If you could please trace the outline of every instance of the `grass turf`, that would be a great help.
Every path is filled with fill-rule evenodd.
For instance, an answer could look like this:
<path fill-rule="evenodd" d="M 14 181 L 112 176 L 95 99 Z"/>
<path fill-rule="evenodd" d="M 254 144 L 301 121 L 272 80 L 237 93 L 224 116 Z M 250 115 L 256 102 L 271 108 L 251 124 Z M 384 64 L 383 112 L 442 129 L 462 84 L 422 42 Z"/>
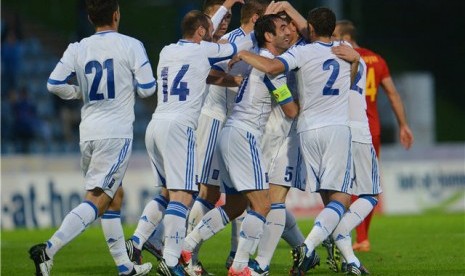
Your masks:
<path fill-rule="evenodd" d="M 465 275 L 465 217 L 464 213 L 456 214 L 446 214 L 430 213 L 432 214 L 409 216 L 375 216 L 370 233 L 371 237 L 372 251 L 356 254 L 373 275 Z M 96 227 L 91 227 L 59 252 L 55 257 L 53 271 L 53 275 L 116 275 L 117 271 L 109 253 L 100 228 L 97 223 Z M 43 241 L 53 234 L 54 229 L 40 230 L 1 231 L 1 275 L 32 275 L 34 271 L 34 266 L 27 253 L 29 247 L 36 243 Z M 200 254 L 200 258 L 209 271 L 217 275 L 227 275 L 224 265 L 229 249 L 229 237 L 230 229 L 229 227 L 205 243 Z M 291 262 L 290 249 L 286 243 L 281 241 L 274 256 L 270 270 L 272 275 L 287 275 Z M 325 263 L 326 253 L 321 245 L 317 250 L 322 258 L 321 265 L 307 274 L 334 275 L 327 267 Z M 310 220 L 304 220 L 298 223 L 306 236 L 312 225 Z M 155 269 L 157 262 L 150 254 L 144 252 L 144 261 L 150 261 L 155 265 L 150 275 L 156 275 Z M 135 226 L 125 226 L 125 233 L 127 238 L 133 231 Z"/>

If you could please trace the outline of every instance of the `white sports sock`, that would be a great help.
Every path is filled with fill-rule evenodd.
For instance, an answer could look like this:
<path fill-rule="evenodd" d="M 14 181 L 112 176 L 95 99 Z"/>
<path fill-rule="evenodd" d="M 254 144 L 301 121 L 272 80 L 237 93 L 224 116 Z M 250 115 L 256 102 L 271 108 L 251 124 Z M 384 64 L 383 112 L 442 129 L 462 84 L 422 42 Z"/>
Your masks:
<path fill-rule="evenodd" d="M 117 266 L 119 273 L 130 273 L 133 268 L 133 264 L 130 260 L 127 254 L 125 244 L 125 240 L 122 226 L 121 221 L 120 211 L 106 211 L 101 218 L 101 222 L 103 233 L 111 254 Z"/>
<path fill-rule="evenodd" d="M 164 239 L 163 241 L 164 235 L 164 222 L 163 218 L 157 226 L 156 226 L 155 230 L 149 238 L 147 242 L 148 242 L 154 246 L 155 246 L 155 248 L 162 250 L 164 245 Z"/>
<path fill-rule="evenodd" d="M 297 246 L 302 244 L 304 242 L 305 238 L 302 233 L 296 222 L 294 215 L 287 209 L 286 210 L 286 218 L 285 227 L 282 236 L 283 239 L 293 248 Z"/>
<path fill-rule="evenodd" d="M 344 206 L 340 202 L 336 201 L 331 201 L 319 214 L 316 218 L 312 229 L 305 241 L 305 243 L 308 249 L 307 256 L 310 256 L 315 247 L 322 243 L 322 241 L 328 237 L 333 231 L 336 227 L 345 211 Z"/>
<path fill-rule="evenodd" d="M 140 218 L 136 230 L 131 238 L 135 247 L 140 250 L 142 249 L 143 245 L 148 239 L 154 231 L 156 227 L 159 223 L 163 217 L 168 202 L 166 198 L 160 195 L 158 195 L 146 205 Z"/>
<path fill-rule="evenodd" d="M 171 201 L 168 205 L 166 210 L 164 219 L 165 229 L 165 246 L 163 252 L 163 256 L 166 262 L 169 267 L 173 267 L 177 265 L 180 256 L 186 233 L 187 207 L 180 202 Z"/>
<path fill-rule="evenodd" d="M 332 235 L 336 245 L 340 250 L 342 254 L 348 263 L 354 263 L 358 266 L 360 266 L 360 262 L 353 252 L 351 238 L 350 233 L 355 227 L 361 223 L 364 219 L 373 209 L 377 202 L 375 198 L 371 197 L 363 196 L 365 197 L 360 197 L 355 201 L 351 205 L 348 211 L 345 213 Z"/>
<path fill-rule="evenodd" d="M 285 225 L 286 218 L 285 203 L 275 203 L 271 205 L 271 209 L 266 218 L 266 222 L 264 226 L 263 234 L 259 242 L 258 246 L 258 250 L 256 260 L 260 266 L 260 268 L 265 269 L 270 263 L 275 250 L 278 243 L 283 232 Z"/>
<path fill-rule="evenodd" d="M 257 247 L 263 232 L 264 225 L 266 220 L 263 216 L 257 213 L 250 209 L 245 217 L 242 224 L 239 241 L 238 248 L 233 262 L 232 267 L 235 271 L 241 271 L 248 266 L 250 255 L 254 253 Z"/>
<path fill-rule="evenodd" d="M 188 236 L 186 237 L 185 241 L 184 248 L 189 251 L 194 251 L 195 248 L 204 241 L 208 239 L 223 229 L 229 222 L 229 218 L 221 207 L 217 207 L 207 213 Z"/>
<path fill-rule="evenodd" d="M 53 259 L 53 257 L 61 248 L 72 240 L 86 229 L 91 223 L 97 219 L 98 213 L 97 208 L 92 202 L 88 201 L 84 201 L 79 205 L 69 212 L 65 217 L 60 227 L 47 242 L 46 252 L 50 259 Z"/>
<path fill-rule="evenodd" d="M 236 252 L 237 250 L 242 223 L 245 217 L 246 213 L 245 211 L 243 214 L 242 214 L 231 222 L 232 223 L 231 234 L 231 247 L 230 252 Z"/>
<path fill-rule="evenodd" d="M 197 197 L 189 213 L 188 220 L 188 224 L 187 233 L 189 234 L 193 229 L 201 220 L 204 215 L 215 207 L 214 205 L 205 200 L 201 198 Z"/>

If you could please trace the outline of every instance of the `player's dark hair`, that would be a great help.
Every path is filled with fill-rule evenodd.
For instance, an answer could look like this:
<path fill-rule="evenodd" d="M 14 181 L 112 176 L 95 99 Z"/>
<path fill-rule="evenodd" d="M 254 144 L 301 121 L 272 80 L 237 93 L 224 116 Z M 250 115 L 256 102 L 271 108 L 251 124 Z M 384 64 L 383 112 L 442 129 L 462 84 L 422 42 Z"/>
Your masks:
<path fill-rule="evenodd" d="M 193 11 L 188 12 L 184 17 L 181 24 L 182 34 L 183 38 L 191 38 L 195 33 L 197 29 L 201 26 L 205 28 L 208 32 L 210 26 L 209 19 L 207 15 L 200 11 L 196 10 L 191 10 Z"/>
<path fill-rule="evenodd" d="M 240 22 L 242 24 L 244 24 L 248 22 L 253 16 L 253 15 L 258 14 L 259 17 L 263 16 L 264 13 L 269 3 L 269 1 L 265 0 L 248 0 L 250 1 L 246 1 L 244 5 L 242 5 L 240 13 L 241 13 Z"/>
<path fill-rule="evenodd" d="M 261 17 L 256 21 L 254 28 L 254 32 L 257 43 L 260 48 L 264 47 L 266 42 L 265 33 L 270 33 L 274 35 L 276 35 L 276 30 L 275 21 L 279 19 L 280 21 L 281 19 L 278 15 L 274 14 L 269 14 Z"/>
<path fill-rule="evenodd" d="M 336 25 L 340 26 L 339 31 L 340 29 L 341 35 L 341 36 L 348 35 L 349 35 L 352 40 L 355 41 L 356 41 L 357 33 L 356 28 L 353 23 L 349 20 L 340 20 L 336 22 Z"/>
<path fill-rule="evenodd" d="M 90 19 L 94 26 L 97 27 L 112 25 L 113 23 L 113 15 L 118 9 L 118 0 L 86 0 L 86 8 Z"/>
<path fill-rule="evenodd" d="M 223 4 L 225 0 L 205 0 L 202 7 L 202 11 L 207 14 L 210 14 L 212 8 L 217 5 L 223 5 Z"/>
<path fill-rule="evenodd" d="M 307 22 L 312 25 L 317 36 L 326 37 L 331 37 L 334 31 L 336 22 L 336 17 L 334 13 L 331 9 L 324 7 L 319 7 L 312 10 L 308 13 Z"/>

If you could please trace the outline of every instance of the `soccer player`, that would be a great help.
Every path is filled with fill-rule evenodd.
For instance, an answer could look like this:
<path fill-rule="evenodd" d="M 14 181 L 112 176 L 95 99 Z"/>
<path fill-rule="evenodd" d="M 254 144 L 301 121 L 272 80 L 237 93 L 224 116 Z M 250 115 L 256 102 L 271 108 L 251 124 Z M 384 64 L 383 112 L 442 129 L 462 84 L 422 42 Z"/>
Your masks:
<path fill-rule="evenodd" d="M 250 254 L 254 253 L 263 230 L 265 219 L 270 209 L 270 203 L 268 191 L 268 182 L 266 178 L 264 165 L 261 155 L 260 139 L 271 111 L 271 92 L 287 116 L 292 117 L 297 116 L 298 108 L 286 84 L 286 78 L 283 74 L 273 77 L 253 69 L 240 86 L 232 113 L 221 132 L 217 146 L 219 154 L 221 188 L 226 194 L 226 204 L 210 211 L 203 217 L 201 221 L 186 238 L 182 258 L 187 263 L 191 257 L 191 253 L 198 244 L 208 239 L 224 228 L 229 221 L 239 216 L 250 205 L 250 209 L 247 213 L 242 224 L 238 247 L 233 263 L 229 270 L 228 275 L 250 275 L 248 264 Z M 289 47 L 289 30 L 286 22 L 276 15 L 267 15 L 258 19 L 254 27 L 255 35 L 260 51 L 260 55 L 272 57 L 281 53 Z"/>
<path fill-rule="evenodd" d="M 209 73 L 212 63 L 224 59 L 228 59 L 236 53 L 237 49 L 248 49 L 252 44 L 252 40 L 248 39 L 239 44 L 220 44 L 208 42 L 212 40 L 213 26 L 208 16 L 201 12 L 193 10 L 185 15 L 181 24 L 183 36 L 178 42 L 166 46 L 161 50 L 157 73 L 159 78 L 158 103 L 147 129 L 145 142 L 155 176 L 156 185 L 165 187 L 169 193 L 169 200 L 160 198 L 157 212 L 145 208 L 135 232 L 131 240 L 135 249 L 139 251 L 164 215 L 164 232 L 165 246 L 163 252 L 163 259 L 159 264 L 157 271 L 162 275 L 184 275 L 183 267 L 178 264 L 182 245 L 186 231 L 186 224 L 187 212 L 192 200 L 192 193 L 197 191 L 196 169 L 196 140 L 195 133 Z M 150 210 L 150 217 L 145 214 Z"/>
<path fill-rule="evenodd" d="M 380 156 L 380 125 L 379 116 L 377 108 L 378 87 L 381 86 L 389 99 L 390 103 L 398 122 L 399 130 L 399 137 L 401 143 L 405 149 L 409 149 L 415 140 L 412 132 L 409 127 L 401 98 L 390 75 L 388 67 L 384 59 L 379 55 L 368 49 L 360 47 L 356 41 L 356 29 L 352 22 L 347 20 L 337 21 L 334 33 L 335 38 L 349 42 L 357 52 L 359 52 L 367 66 L 366 75 L 367 73 L 366 90 L 367 114 L 374 148 L 378 157 Z M 372 211 L 356 229 L 357 235 L 356 242 L 353 246 L 355 251 L 370 251 L 370 244 L 368 234 L 373 213 Z M 352 200 L 356 200 L 355 196 Z"/>
<path fill-rule="evenodd" d="M 254 261 L 249 262 L 250 268 L 258 275 L 267 275 L 272 257 L 281 236 L 287 241 L 292 248 L 303 243 L 305 238 L 297 225 L 293 214 L 285 208 L 285 202 L 287 194 L 290 188 L 293 187 L 304 191 L 306 174 L 302 158 L 300 146 L 296 130 L 297 119 L 288 118 L 277 103 L 273 103 L 271 112 L 262 140 L 262 147 L 264 159 L 267 165 L 265 166 L 268 172 L 270 187 L 271 210 L 267 216 L 263 234 L 258 245 L 257 252 L 257 256 Z M 296 24 L 286 13 L 278 13 L 288 24 L 290 31 L 290 45 L 302 45 L 306 44 L 305 40 L 300 37 Z M 295 72 L 287 72 L 287 84 L 295 100 L 298 100 Z"/>
<path fill-rule="evenodd" d="M 371 212 L 378 202 L 378 196 L 381 192 L 379 178 L 378 163 L 376 153 L 373 147 L 371 138 L 366 110 L 367 104 L 365 98 L 366 76 L 366 65 L 363 60 L 360 60 L 359 69 L 351 89 L 349 96 L 350 126 L 352 138 L 353 169 L 352 190 L 352 194 L 358 196 L 358 199 L 352 203 L 347 211 L 332 234 L 332 238 L 344 257 L 346 264 L 344 269 L 348 275 L 354 275 L 369 274 L 368 270 L 363 266 L 353 252 L 350 232 Z M 328 260 L 331 269 L 337 272 L 338 268 L 334 255 L 330 254 Z"/>
<path fill-rule="evenodd" d="M 188 223 L 188 232 L 189 234 L 205 214 L 213 208 L 220 197 L 219 165 L 217 159 L 217 151 L 215 150 L 218 134 L 223 127 L 224 123 L 232 110 L 237 92 L 237 88 L 233 87 L 223 87 L 215 85 L 210 85 L 208 93 L 201 111 L 197 133 L 198 152 L 200 157 L 199 176 L 200 187 L 198 195 L 189 214 Z M 255 22 L 264 12 L 266 8 L 267 2 L 255 0 L 252 0 L 243 5 L 241 9 L 241 26 L 225 35 L 221 39 L 221 41 L 235 42 L 249 34 L 253 29 Z M 247 76 L 250 70 L 248 65 L 244 63 L 237 64 L 230 70 L 227 69 L 227 61 L 223 61 L 215 64 L 213 68 L 225 72 L 233 76 Z M 231 242 L 231 251 L 228 260 L 232 262 L 235 253 L 237 249 L 238 231 L 240 228 L 240 218 L 232 222 L 233 228 Z M 198 271 L 203 268 L 197 267 L 197 254 L 198 250 L 194 250 L 192 257 L 192 261 L 189 265 L 191 271 Z"/>
<path fill-rule="evenodd" d="M 151 270 L 152 264 L 135 265 L 129 260 L 124 244 L 124 236 L 120 218 L 120 210 L 123 197 L 122 182 L 132 150 L 134 111 L 135 87 L 139 96 L 146 97 L 154 93 L 156 84 L 148 58 L 141 42 L 133 38 L 118 33 L 120 18 L 119 6 L 117 0 L 87 0 L 86 4 L 90 19 L 96 30 L 95 34 L 78 42 L 70 44 L 48 79 L 47 87 L 49 91 L 66 100 L 83 99 L 84 104 L 82 110 L 80 128 L 81 165 L 85 180 L 86 193 L 84 201 L 66 215 L 60 227 L 46 243 L 33 246 L 28 252 L 35 263 L 37 275 L 50 275 L 54 255 L 63 247 L 86 229 L 92 222 L 101 217 L 103 231 L 112 256 L 116 263 L 119 275 L 145 275 Z M 68 79 L 76 74 L 78 86 L 68 84 Z"/>
<path fill-rule="evenodd" d="M 319 192 L 322 197 L 328 199 L 328 203 L 315 219 L 314 226 L 303 244 L 293 249 L 294 264 L 292 271 L 295 275 L 300 275 L 319 264 L 319 258 L 314 249 L 335 229 L 350 202 L 349 188 L 352 165 L 350 130 L 348 125 L 349 121 L 348 99 L 351 76 L 357 72 L 359 56 L 357 52 L 353 50 L 344 54 L 345 61 L 332 53 L 334 47 L 342 43 L 330 41 L 335 27 L 335 15 L 329 8 L 317 8 L 310 11 L 307 18 L 311 43 L 303 46 L 296 46 L 274 59 L 260 57 L 248 52 L 242 51 L 236 56 L 254 67 L 269 74 L 276 74 L 298 68 L 297 76 L 300 110 L 297 128 L 307 171 L 310 176 L 310 191 Z"/>

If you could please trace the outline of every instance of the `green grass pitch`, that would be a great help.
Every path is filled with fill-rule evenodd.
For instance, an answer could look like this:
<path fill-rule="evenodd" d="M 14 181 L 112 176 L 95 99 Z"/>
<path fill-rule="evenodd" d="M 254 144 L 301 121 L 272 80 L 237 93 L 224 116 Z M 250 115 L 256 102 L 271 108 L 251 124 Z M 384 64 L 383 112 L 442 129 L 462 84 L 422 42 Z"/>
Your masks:
<path fill-rule="evenodd" d="M 382 216 L 378 215 L 374 217 L 370 234 L 372 247 L 372 251 L 356 254 L 373 275 L 465 275 L 465 214 L 433 214 L 402 216 Z M 55 257 L 52 275 L 117 275 L 116 268 L 106 246 L 100 227 L 96 225 L 88 229 L 76 239 L 61 250 Z M 1 231 L 1 275 L 34 275 L 34 266 L 27 253 L 31 245 L 46 240 L 53 233 L 54 229 L 46 230 L 25 230 Z M 230 227 L 206 242 L 202 248 L 200 258 L 208 270 L 216 275 L 227 275 L 224 265 L 229 249 L 229 239 Z M 290 248 L 281 240 L 273 258 L 271 268 L 271 275 L 287 275 L 291 263 Z M 322 260 L 321 265 L 307 275 L 335 275 L 328 268 L 325 262 L 326 255 L 324 249 L 320 246 L 317 250 Z M 298 222 L 305 236 L 312 226 L 312 220 L 303 220 Z M 150 261 L 155 265 L 150 275 L 156 275 L 155 268 L 158 262 L 149 254 L 144 252 L 144 261 Z M 126 226 L 125 230 L 126 238 L 133 232 L 134 226 Z"/>

